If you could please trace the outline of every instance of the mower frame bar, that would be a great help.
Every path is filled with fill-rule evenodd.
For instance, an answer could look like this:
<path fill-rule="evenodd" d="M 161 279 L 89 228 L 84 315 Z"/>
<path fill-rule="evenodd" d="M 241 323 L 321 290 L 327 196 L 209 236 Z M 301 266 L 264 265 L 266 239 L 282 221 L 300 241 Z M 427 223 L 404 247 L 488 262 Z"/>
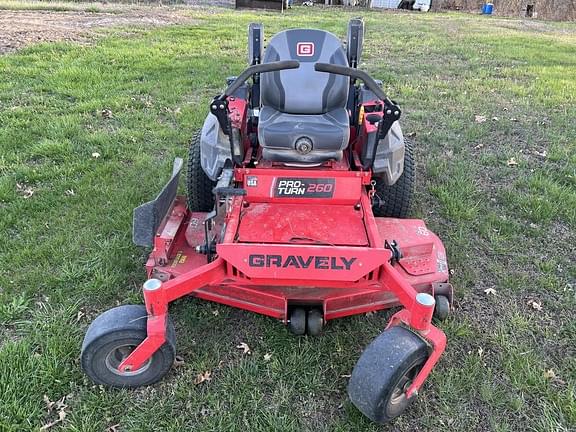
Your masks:
<path fill-rule="evenodd" d="M 300 61 L 289 60 L 287 61 L 280 61 L 253 65 L 247 68 L 228 86 L 223 94 L 218 98 L 223 101 L 226 97 L 230 96 L 244 84 L 244 82 L 252 76 L 257 74 L 292 69 L 298 69 L 300 66 Z"/>
<path fill-rule="evenodd" d="M 338 75 L 348 76 L 355 79 L 359 79 L 365 83 L 369 90 L 370 90 L 380 99 L 384 102 L 392 104 L 393 103 L 384 92 L 375 80 L 366 72 L 355 68 L 332 64 L 324 63 L 316 63 L 313 68 L 319 72 L 331 73 Z"/>

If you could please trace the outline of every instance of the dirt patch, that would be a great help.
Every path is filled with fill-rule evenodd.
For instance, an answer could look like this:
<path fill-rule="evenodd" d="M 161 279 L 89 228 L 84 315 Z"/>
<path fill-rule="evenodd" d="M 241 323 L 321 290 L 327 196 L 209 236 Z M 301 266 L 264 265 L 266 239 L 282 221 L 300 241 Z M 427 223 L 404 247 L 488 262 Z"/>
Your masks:
<path fill-rule="evenodd" d="M 18 11 L 0 10 L 0 54 L 8 53 L 34 43 L 44 42 L 69 41 L 87 43 L 97 36 L 96 30 L 100 28 L 111 27 L 138 26 L 151 27 L 175 24 L 188 24 L 195 21 L 185 13 L 185 9 L 174 9 L 158 7 L 148 7 L 150 8 L 122 9 L 111 12 L 63 11 L 50 11 L 42 10 L 36 11 L 26 10 Z"/>

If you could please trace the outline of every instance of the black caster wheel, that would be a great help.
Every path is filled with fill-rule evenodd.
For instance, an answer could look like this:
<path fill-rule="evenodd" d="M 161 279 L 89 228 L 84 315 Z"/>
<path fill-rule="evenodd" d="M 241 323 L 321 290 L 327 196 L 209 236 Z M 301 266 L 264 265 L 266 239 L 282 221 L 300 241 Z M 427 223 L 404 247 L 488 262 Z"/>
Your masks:
<path fill-rule="evenodd" d="M 316 309 L 311 309 L 308 313 L 307 317 L 306 334 L 313 336 L 318 336 L 322 332 L 323 324 L 323 316 L 320 310 Z"/>
<path fill-rule="evenodd" d="M 147 362 L 137 370 L 122 372 L 117 369 L 121 362 L 146 338 L 147 312 L 143 305 L 124 305 L 109 310 L 98 316 L 89 327 L 83 342 L 81 354 L 81 365 L 83 370 L 95 383 L 113 387 L 131 388 L 153 384 L 161 379 L 169 370 L 174 362 L 175 354 L 175 332 L 172 323 L 168 319 L 166 341 Z"/>
<path fill-rule="evenodd" d="M 306 330 L 306 313 L 304 309 L 300 308 L 294 308 L 291 313 L 288 325 L 289 329 L 293 334 L 298 335 L 304 335 Z"/>
<path fill-rule="evenodd" d="M 395 326 L 385 331 L 380 335 L 365 349 L 353 370 L 348 386 L 348 393 L 351 401 L 363 414 L 373 421 L 379 423 L 385 423 L 399 416 L 409 405 L 415 397 L 407 399 L 405 392 L 411 384 L 427 359 L 428 355 L 427 345 L 422 339 L 410 331 L 402 327 Z"/>
<path fill-rule="evenodd" d="M 436 295 L 435 298 L 436 305 L 435 306 L 434 315 L 433 315 L 436 319 L 440 321 L 444 321 L 448 317 L 450 313 L 450 304 L 449 300 L 446 296 L 442 295 Z"/>

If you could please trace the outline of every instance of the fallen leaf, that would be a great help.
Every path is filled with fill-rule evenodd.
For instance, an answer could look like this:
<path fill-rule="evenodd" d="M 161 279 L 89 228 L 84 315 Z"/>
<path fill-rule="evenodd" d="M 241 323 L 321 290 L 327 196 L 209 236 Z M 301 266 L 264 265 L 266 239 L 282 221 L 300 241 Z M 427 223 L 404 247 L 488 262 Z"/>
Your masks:
<path fill-rule="evenodd" d="M 112 118 L 112 111 L 109 109 L 103 109 L 101 112 L 101 116 L 106 119 Z"/>
<path fill-rule="evenodd" d="M 179 355 L 176 355 L 174 359 L 173 365 L 176 367 L 179 367 L 184 365 L 185 363 L 185 361 L 183 357 Z"/>
<path fill-rule="evenodd" d="M 529 300 L 527 304 L 531 306 L 534 309 L 538 311 L 540 311 L 543 309 L 541 303 L 534 300 Z"/>
<path fill-rule="evenodd" d="M 241 349 L 243 350 L 243 354 L 251 354 L 251 352 L 249 346 L 244 342 L 243 342 L 236 346 L 236 348 Z"/>
<path fill-rule="evenodd" d="M 272 354 L 271 353 L 267 353 L 265 354 L 264 355 L 264 361 L 266 361 L 266 362 L 271 360 L 272 356 Z"/>
<path fill-rule="evenodd" d="M 101 156 L 100 153 L 96 152 L 93 152 L 91 156 L 94 158 L 99 158 Z"/>
<path fill-rule="evenodd" d="M 547 156 L 547 152 L 545 150 L 541 152 L 537 151 L 539 150 L 534 150 L 534 154 L 543 158 L 546 158 Z"/>
<path fill-rule="evenodd" d="M 82 310 L 79 310 L 76 317 L 76 322 L 79 322 L 82 318 L 83 316 L 84 318 L 85 314 Z"/>
<path fill-rule="evenodd" d="M 486 122 L 487 119 L 486 116 L 480 115 L 476 115 L 475 118 L 475 122 L 478 123 L 482 123 Z"/>
<path fill-rule="evenodd" d="M 543 374 L 545 378 L 550 380 L 550 381 L 559 385 L 564 385 L 567 383 L 566 382 L 556 375 L 554 371 L 551 369 L 547 370 Z"/>
<path fill-rule="evenodd" d="M 196 384 L 197 385 L 207 381 L 211 381 L 211 371 L 205 371 L 205 372 L 198 374 L 194 380 L 194 384 Z"/>
<path fill-rule="evenodd" d="M 47 395 L 45 395 L 43 396 L 43 400 L 45 403 L 49 414 L 51 412 L 53 407 L 55 403 L 55 402 L 50 401 L 50 400 Z"/>
<path fill-rule="evenodd" d="M 16 184 L 16 188 L 18 193 L 25 198 L 29 198 L 33 195 L 35 191 L 29 186 L 25 184 L 17 183 Z"/>
<path fill-rule="evenodd" d="M 42 431 L 48 430 L 57 424 L 62 422 L 65 420 L 67 413 L 63 410 L 62 410 L 58 412 L 58 419 L 55 420 L 42 426 L 39 430 Z"/>
<path fill-rule="evenodd" d="M 488 288 L 484 290 L 485 294 L 492 295 L 496 295 L 496 290 L 493 288 Z"/>
<path fill-rule="evenodd" d="M 54 410 L 58 411 L 58 418 L 42 426 L 39 430 L 42 431 L 47 430 L 51 428 L 57 424 L 63 422 L 65 419 L 67 414 L 65 410 L 68 407 L 65 402 L 67 396 L 62 397 L 59 401 L 50 401 L 47 395 L 43 395 L 43 399 L 47 407 L 48 414 L 51 414 Z"/>
<path fill-rule="evenodd" d="M 518 164 L 515 159 L 516 158 L 512 157 L 507 161 L 507 165 L 510 166 L 517 166 Z"/>

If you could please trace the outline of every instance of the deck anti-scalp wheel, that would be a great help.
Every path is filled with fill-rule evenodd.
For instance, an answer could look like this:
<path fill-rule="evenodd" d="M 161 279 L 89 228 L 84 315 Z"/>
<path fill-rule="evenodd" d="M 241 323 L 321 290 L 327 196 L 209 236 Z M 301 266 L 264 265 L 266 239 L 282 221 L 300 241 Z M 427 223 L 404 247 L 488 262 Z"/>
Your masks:
<path fill-rule="evenodd" d="M 311 336 L 317 336 L 321 334 L 323 326 L 323 319 L 322 312 L 317 309 L 312 309 L 307 313 L 306 333 Z"/>
<path fill-rule="evenodd" d="M 448 317 L 450 313 L 450 303 L 448 297 L 441 295 L 435 295 L 435 303 L 434 317 L 440 321 L 444 321 Z"/>
<path fill-rule="evenodd" d="M 291 313 L 288 325 L 289 329 L 293 334 L 298 335 L 304 335 L 306 331 L 306 311 L 302 308 L 294 308 Z"/>
<path fill-rule="evenodd" d="M 375 422 L 382 423 L 389 421 L 400 415 L 415 398 L 407 399 L 405 393 L 429 355 L 426 343 L 414 333 L 402 327 L 395 326 L 386 330 L 380 335 L 365 349 L 353 370 L 348 386 L 348 393 L 352 402 L 362 413 Z"/>
<path fill-rule="evenodd" d="M 124 387 L 131 388 L 153 384 L 161 379 L 169 370 L 174 362 L 175 352 L 175 334 L 173 324 L 168 320 L 166 337 L 167 341 L 163 345 L 146 363 L 137 370 L 122 372 L 117 369 L 120 364 L 146 337 L 147 310 L 143 305 L 124 305 L 106 311 L 94 320 L 86 333 L 82 347 L 81 358 L 81 365 L 86 374 L 96 383 L 114 387 Z"/>

